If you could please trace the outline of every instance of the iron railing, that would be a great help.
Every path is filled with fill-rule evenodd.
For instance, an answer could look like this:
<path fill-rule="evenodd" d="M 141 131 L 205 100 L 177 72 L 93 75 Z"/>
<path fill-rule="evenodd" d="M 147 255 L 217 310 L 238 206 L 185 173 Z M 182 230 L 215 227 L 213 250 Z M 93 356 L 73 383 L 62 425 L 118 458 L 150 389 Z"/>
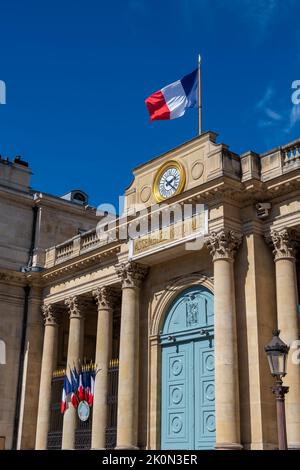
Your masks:
<path fill-rule="evenodd" d="M 60 375 L 57 370 L 53 375 L 52 382 L 51 393 L 50 416 L 50 426 L 48 434 L 47 447 L 50 450 L 54 450 L 61 449 L 62 439 L 63 416 L 61 413 L 61 401 L 62 391 L 64 379 L 63 370 Z"/>
<path fill-rule="evenodd" d="M 114 359 L 110 361 L 109 373 L 108 377 L 109 379 L 109 383 L 108 387 L 109 391 L 108 396 L 108 412 L 106 434 L 106 449 L 114 449 L 116 445 L 117 429 L 117 413 L 118 391 L 118 383 L 119 363 L 119 359 Z"/>
<path fill-rule="evenodd" d="M 63 384 L 64 380 L 65 370 L 61 369 L 53 374 L 51 395 L 50 414 L 50 428 L 48 434 L 47 449 L 52 450 L 61 449 L 62 441 L 63 416 L 60 409 Z M 108 410 L 106 434 L 106 449 L 114 449 L 116 445 L 117 425 L 117 411 L 118 389 L 118 382 L 119 360 L 114 358 L 110 363 L 108 373 L 109 386 L 108 401 Z M 77 417 L 77 427 L 75 433 L 75 449 L 91 449 L 92 423 L 92 409 L 88 421 L 82 422 Z"/>

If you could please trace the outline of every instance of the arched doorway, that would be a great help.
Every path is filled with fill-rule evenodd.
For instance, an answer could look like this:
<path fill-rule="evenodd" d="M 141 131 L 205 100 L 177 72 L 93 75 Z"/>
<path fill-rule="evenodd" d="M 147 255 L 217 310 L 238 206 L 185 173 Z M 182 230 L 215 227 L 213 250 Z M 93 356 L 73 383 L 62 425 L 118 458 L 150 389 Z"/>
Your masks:
<path fill-rule="evenodd" d="M 214 321 L 213 294 L 206 288 L 202 286 L 193 286 L 180 294 L 172 304 L 167 313 L 160 338 L 162 350 L 161 424 L 161 449 L 213 449 L 215 444 L 215 407 L 214 372 Z"/>

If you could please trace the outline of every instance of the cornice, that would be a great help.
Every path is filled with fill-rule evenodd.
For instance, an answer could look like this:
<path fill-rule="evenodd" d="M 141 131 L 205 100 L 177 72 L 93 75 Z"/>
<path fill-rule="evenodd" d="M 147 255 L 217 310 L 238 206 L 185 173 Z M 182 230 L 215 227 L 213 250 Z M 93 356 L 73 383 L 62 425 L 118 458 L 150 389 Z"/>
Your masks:
<path fill-rule="evenodd" d="M 211 131 L 208 131 L 201 135 L 202 136 L 197 136 L 190 140 L 183 143 L 178 146 L 163 153 L 134 168 L 133 171 L 134 175 L 136 176 L 141 173 L 149 167 L 153 167 L 155 164 L 159 164 L 158 162 L 165 159 L 169 157 L 176 158 L 183 153 L 190 153 L 191 149 L 200 147 L 205 144 L 209 141 L 213 144 L 219 147 L 223 144 L 216 143 L 217 134 Z"/>
<path fill-rule="evenodd" d="M 279 196 L 290 193 L 292 191 L 299 189 L 300 179 L 300 169 L 296 169 L 288 173 L 286 173 L 268 181 L 264 182 L 265 191 L 269 192 L 270 197 Z"/>
<path fill-rule="evenodd" d="M 31 208 L 34 204 L 33 196 L 31 193 L 23 191 L 19 191 L 12 188 L 6 187 L 2 185 L 0 185 L 0 191 L 1 197 L 14 202 L 19 205 L 24 207 L 25 206 L 31 206 Z"/>
<path fill-rule="evenodd" d="M 0 281 L 8 284 L 12 284 L 21 287 L 29 286 L 32 287 L 41 287 L 41 272 L 26 272 L 26 273 L 19 271 L 15 271 L 7 269 L 0 269 Z"/>
<path fill-rule="evenodd" d="M 94 253 L 89 251 L 89 255 L 83 254 L 77 258 L 73 258 L 53 267 L 46 270 L 41 273 L 42 280 L 46 283 L 47 281 L 61 277 L 79 270 L 82 270 L 96 264 L 100 261 L 104 261 L 114 257 L 120 252 L 120 245 L 114 246 L 102 251 Z"/>
<path fill-rule="evenodd" d="M 15 271 L 4 269 L 0 269 L 0 282 L 2 282 L 10 284 L 15 284 L 22 287 L 26 285 L 27 285 L 25 274 L 17 271 Z"/>
<path fill-rule="evenodd" d="M 36 191 L 34 194 L 34 203 L 39 207 L 46 207 L 54 209 L 60 208 L 58 209 L 62 210 L 62 208 L 68 212 L 82 215 L 83 212 L 96 220 L 100 219 L 96 215 L 96 209 L 91 206 L 86 206 L 73 203 L 64 199 L 47 194 L 42 192 Z"/>

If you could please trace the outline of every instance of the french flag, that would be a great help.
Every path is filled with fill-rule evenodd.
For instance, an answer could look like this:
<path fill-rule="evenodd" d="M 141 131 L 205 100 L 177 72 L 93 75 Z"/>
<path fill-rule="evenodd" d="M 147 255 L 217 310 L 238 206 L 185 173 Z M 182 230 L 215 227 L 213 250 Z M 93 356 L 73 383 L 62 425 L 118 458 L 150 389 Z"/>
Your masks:
<path fill-rule="evenodd" d="M 88 403 L 90 407 L 93 405 L 94 392 L 95 380 L 95 371 L 91 370 L 90 375 L 90 391 L 88 399 Z"/>
<path fill-rule="evenodd" d="M 77 372 L 75 365 L 73 371 L 70 368 L 71 384 L 71 402 L 75 409 L 79 408 L 78 407 L 77 390 L 78 390 L 79 376 Z"/>
<path fill-rule="evenodd" d="M 155 120 L 168 120 L 177 118 L 183 116 L 187 108 L 196 107 L 198 102 L 197 94 L 198 90 L 198 81 L 197 77 L 198 73 L 198 68 L 191 73 L 185 76 L 181 79 L 165 87 L 148 97 L 145 102 L 149 112 L 151 122 Z"/>
<path fill-rule="evenodd" d="M 90 371 L 87 366 L 85 366 L 83 376 L 83 384 L 84 396 L 84 400 L 87 402 L 89 402 L 90 386 Z"/>
<path fill-rule="evenodd" d="M 67 404 L 67 398 L 69 394 L 70 394 L 72 389 L 71 384 L 66 374 L 65 376 L 62 394 L 61 405 L 61 412 L 63 415 L 66 410 Z"/>
<path fill-rule="evenodd" d="M 79 401 L 83 401 L 84 399 L 84 394 L 83 381 L 83 377 L 82 368 L 81 366 L 79 371 L 78 386 L 78 395 Z"/>

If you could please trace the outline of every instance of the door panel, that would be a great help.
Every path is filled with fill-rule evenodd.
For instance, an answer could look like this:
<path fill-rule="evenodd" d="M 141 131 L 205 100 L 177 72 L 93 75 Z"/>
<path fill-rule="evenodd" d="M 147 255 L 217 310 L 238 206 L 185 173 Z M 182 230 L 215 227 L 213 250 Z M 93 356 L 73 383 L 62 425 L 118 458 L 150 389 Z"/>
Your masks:
<path fill-rule="evenodd" d="M 215 416 L 214 347 L 213 332 L 214 318 L 213 297 L 212 293 L 202 286 L 193 286 L 180 294 L 173 302 L 166 317 L 161 335 L 162 358 L 161 445 L 161 449 L 210 449 L 215 447 Z M 206 331 L 205 336 L 200 330 Z"/>
<path fill-rule="evenodd" d="M 213 338 L 200 341 L 202 340 L 194 342 L 194 349 L 195 365 L 194 369 L 195 373 L 195 449 L 213 449 L 215 444 L 215 394 L 214 371 L 214 359 Z"/>
<path fill-rule="evenodd" d="M 193 376 L 192 372 L 193 354 L 193 347 L 192 343 L 181 343 L 183 344 L 167 346 L 163 348 L 162 357 L 162 367 L 163 371 L 162 378 L 162 449 L 193 449 L 194 432 L 193 411 L 190 402 L 193 391 Z"/>

